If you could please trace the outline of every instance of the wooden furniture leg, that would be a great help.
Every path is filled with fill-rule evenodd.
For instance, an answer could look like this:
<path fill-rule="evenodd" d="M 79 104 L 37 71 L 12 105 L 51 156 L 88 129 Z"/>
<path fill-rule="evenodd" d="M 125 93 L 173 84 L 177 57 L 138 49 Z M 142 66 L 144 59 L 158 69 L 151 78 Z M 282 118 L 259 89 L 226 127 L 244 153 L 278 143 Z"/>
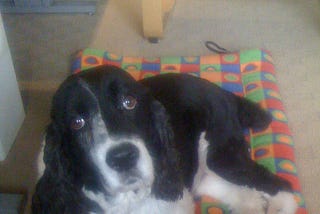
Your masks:
<path fill-rule="evenodd" d="M 163 37 L 164 25 L 169 13 L 171 12 L 174 6 L 175 0 L 142 0 L 142 12 L 143 30 L 144 36 L 149 39 L 149 41 L 154 43 L 159 41 L 158 40 Z"/>

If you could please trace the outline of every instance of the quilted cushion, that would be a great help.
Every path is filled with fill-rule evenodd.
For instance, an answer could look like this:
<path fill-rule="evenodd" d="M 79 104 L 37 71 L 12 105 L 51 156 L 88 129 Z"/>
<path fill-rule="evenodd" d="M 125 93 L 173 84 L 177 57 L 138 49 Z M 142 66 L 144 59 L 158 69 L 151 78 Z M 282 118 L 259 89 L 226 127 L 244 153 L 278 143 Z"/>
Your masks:
<path fill-rule="evenodd" d="M 273 115 L 273 121 L 267 130 L 244 130 L 251 147 L 251 153 L 252 159 L 268 168 L 269 170 L 286 179 L 292 184 L 294 190 L 296 202 L 300 205 L 297 214 L 303 214 L 307 213 L 296 169 L 294 154 L 294 145 L 291 133 L 288 127 L 288 122 L 278 89 L 272 57 L 268 51 L 258 49 L 242 51 L 228 54 L 217 54 L 204 56 L 188 57 L 162 57 L 156 58 L 134 57 L 120 56 L 107 51 L 92 49 L 86 49 L 79 52 L 71 68 L 75 73 L 83 71 L 89 68 L 104 64 L 114 65 L 122 68 L 127 71 L 137 80 L 164 73 L 172 72 L 179 73 L 186 73 L 200 77 L 211 81 L 225 89 L 238 95 L 243 96 L 255 102 L 259 103 Z M 195 213 L 200 214 L 210 213 L 213 214 L 224 214 L 228 213 L 226 206 L 211 198 L 205 196 L 195 199 L 196 207 Z"/>

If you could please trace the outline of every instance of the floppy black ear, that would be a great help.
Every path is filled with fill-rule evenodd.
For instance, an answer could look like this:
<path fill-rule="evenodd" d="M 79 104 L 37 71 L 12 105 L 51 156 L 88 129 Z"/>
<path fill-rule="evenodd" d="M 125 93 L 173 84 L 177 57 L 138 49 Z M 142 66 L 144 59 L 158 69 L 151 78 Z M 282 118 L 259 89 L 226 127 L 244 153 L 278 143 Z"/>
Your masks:
<path fill-rule="evenodd" d="M 154 101 L 151 106 L 152 114 L 152 122 L 154 133 L 153 137 L 156 145 L 156 151 L 154 151 L 153 158 L 157 158 L 154 162 L 155 167 L 154 171 L 155 175 L 155 179 L 152 190 L 155 196 L 162 199 L 166 200 L 170 200 L 174 201 L 182 197 L 184 184 L 183 183 L 181 173 L 178 166 L 178 154 L 174 147 L 173 136 L 173 132 L 171 126 L 169 122 L 169 117 L 166 112 L 165 108 L 158 101 Z"/>
<path fill-rule="evenodd" d="M 62 137 L 56 124 L 52 123 L 48 126 L 48 127 L 46 131 L 45 145 L 44 150 L 44 154 L 43 159 L 47 169 L 55 173 L 57 173 L 57 175 L 62 175 L 63 173 L 62 169 L 63 163 L 61 163 L 61 161 L 65 160 L 61 158 L 61 145 Z"/>
<path fill-rule="evenodd" d="M 46 132 L 43 160 L 45 164 L 45 170 L 42 176 L 38 182 L 36 186 L 35 192 L 32 198 L 32 213 L 47 213 L 56 211 L 57 213 L 63 210 L 63 206 L 61 203 L 63 200 L 62 194 L 57 200 L 57 195 L 60 189 L 64 188 L 62 182 L 60 182 L 63 177 L 63 173 L 65 169 L 63 167 L 61 155 L 60 149 L 61 141 L 61 137 L 54 124 L 50 124 L 47 129 Z"/>
<path fill-rule="evenodd" d="M 44 152 L 44 160 L 47 169 L 49 167 L 51 172 L 57 173 L 58 176 L 63 175 L 64 171 L 70 173 L 67 169 L 63 169 L 71 165 L 66 157 L 67 149 L 63 142 L 69 142 L 70 133 L 68 135 L 67 128 L 65 122 L 67 111 L 67 102 L 73 94 L 72 93 L 76 90 L 72 89 L 78 85 L 77 79 L 73 79 L 70 77 L 62 84 L 54 95 L 52 100 L 50 116 L 51 116 L 51 122 L 46 130 L 46 134 Z"/>

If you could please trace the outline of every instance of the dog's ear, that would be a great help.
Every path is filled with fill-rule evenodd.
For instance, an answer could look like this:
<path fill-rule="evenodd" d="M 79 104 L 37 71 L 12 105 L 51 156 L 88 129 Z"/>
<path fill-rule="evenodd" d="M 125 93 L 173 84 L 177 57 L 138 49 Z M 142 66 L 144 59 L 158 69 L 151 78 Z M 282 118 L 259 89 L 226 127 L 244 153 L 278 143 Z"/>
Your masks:
<path fill-rule="evenodd" d="M 152 190 L 156 198 L 162 198 L 160 199 L 175 201 L 182 197 L 183 191 L 183 183 L 181 173 L 178 166 L 178 154 L 174 147 L 173 136 L 173 132 L 169 121 L 169 117 L 167 114 L 165 109 L 161 103 L 157 101 L 153 101 L 151 106 L 152 116 L 153 130 L 154 134 L 153 139 L 155 146 L 152 156 L 156 160 L 154 161 L 155 167 L 154 171 L 155 175 L 155 179 Z"/>
<path fill-rule="evenodd" d="M 50 171 L 50 173 L 54 173 L 58 176 L 63 176 L 64 167 L 71 165 L 67 163 L 67 158 L 64 157 L 65 153 L 63 150 L 63 142 L 67 142 L 66 136 L 66 126 L 64 122 L 66 109 L 66 101 L 69 94 L 69 90 L 66 90 L 69 85 L 64 83 L 61 86 L 55 94 L 52 101 L 51 111 L 50 114 L 51 118 L 51 122 L 46 130 L 45 142 L 43 159 L 46 166 Z"/>
<path fill-rule="evenodd" d="M 46 132 L 45 141 L 43 152 L 43 161 L 45 165 L 43 174 L 42 175 L 37 183 L 35 192 L 32 198 L 32 213 L 48 213 L 48 210 L 56 210 L 58 213 L 60 210 L 59 202 L 63 199 L 56 200 L 57 185 L 62 189 L 64 188 L 62 184 L 61 179 L 63 179 L 63 164 L 61 164 L 61 152 L 60 154 L 61 137 L 57 131 L 55 126 L 52 122 L 47 128 Z"/>
<path fill-rule="evenodd" d="M 68 166 L 68 164 L 61 162 L 65 162 L 67 160 L 64 158 L 62 158 L 61 149 L 62 143 L 62 135 L 57 126 L 55 123 L 51 123 L 48 127 L 46 131 L 46 135 L 45 142 L 43 160 L 45 164 L 46 168 L 46 170 L 50 170 L 52 172 L 50 173 L 55 173 L 57 177 L 63 175 L 63 170 L 64 172 L 63 166 Z"/>

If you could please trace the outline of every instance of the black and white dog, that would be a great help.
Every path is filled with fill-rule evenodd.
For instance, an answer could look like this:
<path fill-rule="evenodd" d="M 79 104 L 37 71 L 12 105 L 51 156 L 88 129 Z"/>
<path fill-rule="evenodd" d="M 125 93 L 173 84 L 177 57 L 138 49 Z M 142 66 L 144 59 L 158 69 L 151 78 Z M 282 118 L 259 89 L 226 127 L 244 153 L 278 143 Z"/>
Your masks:
<path fill-rule="evenodd" d="M 108 66 L 101 66 L 69 77 L 60 87 L 53 98 L 51 117 L 52 121 L 47 130 L 43 157 L 45 169 L 36 187 L 32 205 L 33 213 L 101 213 L 164 214 L 171 213 L 176 214 L 193 213 L 193 197 L 205 194 L 219 199 L 229 205 L 232 213 L 247 214 L 294 214 L 296 206 L 290 186 L 287 182 L 277 177 L 251 160 L 242 131 L 244 127 L 265 128 L 270 121 L 270 116 L 256 105 L 223 90 L 205 80 L 186 75 L 169 74 L 152 78 L 137 82 L 128 74 L 119 68 Z"/>

